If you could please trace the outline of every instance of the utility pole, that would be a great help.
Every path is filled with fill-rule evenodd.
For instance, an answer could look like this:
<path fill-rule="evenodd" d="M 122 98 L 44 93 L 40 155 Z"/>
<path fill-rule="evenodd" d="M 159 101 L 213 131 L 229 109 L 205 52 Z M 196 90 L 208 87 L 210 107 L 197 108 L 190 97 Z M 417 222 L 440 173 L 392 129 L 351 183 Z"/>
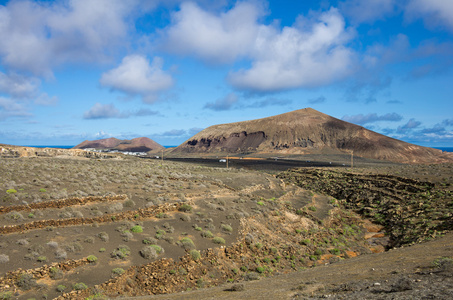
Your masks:
<path fill-rule="evenodd" d="M 353 168 L 353 150 L 351 150 L 351 168 Z"/>

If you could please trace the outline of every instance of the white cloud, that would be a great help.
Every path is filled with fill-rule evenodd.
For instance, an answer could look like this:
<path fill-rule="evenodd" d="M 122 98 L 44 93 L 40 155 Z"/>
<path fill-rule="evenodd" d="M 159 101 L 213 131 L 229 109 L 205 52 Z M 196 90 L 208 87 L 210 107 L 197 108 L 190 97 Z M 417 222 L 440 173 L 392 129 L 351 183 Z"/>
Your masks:
<path fill-rule="evenodd" d="M 311 18 L 299 17 L 295 25 L 281 29 L 273 25 L 264 25 L 259 23 L 259 18 L 263 16 L 263 9 L 251 3 L 240 2 L 230 10 L 219 15 L 203 10 L 195 4 L 181 4 L 181 10 L 173 16 L 173 24 L 166 29 L 167 43 L 168 48 L 173 48 L 175 52 L 197 56 L 208 62 L 226 63 L 236 61 L 242 58 L 250 59 L 251 67 L 247 69 L 241 69 L 230 73 L 227 78 L 233 86 L 239 89 L 260 92 L 268 92 L 301 87 L 311 87 L 323 85 L 342 78 L 351 72 L 354 64 L 354 52 L 345 46 L 352 37 L 351 30 L 346 29 L 343 18 L 336 9 L 332 8 L 328 11 Z"/>
<path fill-rule="evenodd" d="M 422 17 L 426 23 L 430 26 L 435 26 L 442 25 L 448 28 L 453 32 L 453 1 L 449 0 L 410 0 L 407 6 L 406 10 L 408 18 Z"/>
<path fill-rule="evenodd" d="M 204 10 L 195 4 L 190 3 L 182 3 L 179 11 L 173 14 L 172 19 L 174 24 L 166 30 L 166 49 L 172 52 L 182 54 L 191 54 L 197 56 L 206 61 L 217 63 L 227 63 L 235 61 L 239 57 L 247 55 L 253 47 L 260 29 L 256 22 L 258 17 L 262 15 L 262 10 L 256 6 L 246 2 L 239 2 L 230 10 L 217 16 L 209 12 Z"/>
<path fill-rule="evenodd" d="M 1 97 L 0 98 L 0 121 L 3 121 L 9 118 L 14 117 L 27 117 L 31 116 L 27 107 L 21 103 L 20 103 L 9 98 Z"/>
<path fill-rule="evenodd" d="M 123 119 L 131 117 L 139 117 L 155 115 L 159 115 L 159 112 L 150 110 L 145 108 L 142 108 L 134 112 L 128 111 L 121 111 L 116 108 L 113 104 L 107 104 L 95 103 L 89 110 L 84 113 L 83 118 L 86 119 L 98 119 L 121 118 Z"/>
<path fill-rule="evenodd" d="M 384 19 L 388 15 L 392 14 L 395 10 L 396 0 L 348 0 L 339 4 L 339 8 L 344 15 L 348 17 L 355 23 L 371 23 L 380 19 Z"/>
<path fill-rule="evenodd" d="M 68 62 L 89 62 L 103 60 L 114 46 L 120 45 L 127 37 L 128 25 L 127 18 L 136 6 L 137 1 L 103 0 L 94 1 L 87 0 L 48 2 L 20 1 L 11 1 L 0 8 L 0 57 L 4 65 L 14 70 L 30 72 L 36 75 L 49 77 L 53 76 L 52 68 L 57 65 Z"/>
<path fill-rule="evenodd" d="M 108 104 L 104 105 L 100 103 L 96 103 L 90 110 L 85 112 L 83 117 L 85 118 L 83 119 L 102 119 L 113 118 L 117 118 L 121 117 L 119 110 L 115 108 L 116 107 L 112 104 Z"/>
<path fill-rule="evenodd" d="M 93 136 L 97 139 L 101 139 L 113 137 L 113 135 L 109 133 L 107 133 L 102 130 L 101 130 Z"/>
<path fill-rule="evenodd" d="M 40 85 L 40 80 L 35 78 L 28 78 L 15 73 L 7 74 L 0 72 L 0 93 L 4 93 L 16 98 L 29 98 L 33 97 L 37 94 L 39 85 Z"/>
<path fill-rule="evenodd" d="M 55 105 L 59 102 L 58 97 L 55 96 L 51 97 L 46 93 L 42 93 L 41 95 L 34 100 L 34 103 L 39 105 L 48 106 Z"/>
<path fill-rule="evenodd" d="M 332 8 L 315 19 L 298 21 L 306 25 L 302 27 L 284 27 L 280 32 L 268 27 L 265 34 L 260 34 L 255 47 L 252 59 L 252 65 L 250 69 L 243 69 L 229 74 L 229 80 L 232 85 L 240 89 L 251 90 L 265 92 L 302 87 L 313 87 L 327 84 L 345 77 L 353 71 L 355 53 L 344 45 L 353 37 L 345 28 L 345 22 L 336 9 Z"/>
<path fill-rule="evenodd" d="M 101 85 L 109 87 L 113 90 L 117 90 L 130 95 L 139 95 L 143 97 L 144 102 L 150 103 L 155 101 L 159 93 L 171 87 L 174 82 L 171 75 L 162 70 L 163 65 L 163 61 L 160 57 L 155 57 L 151 64 L 146 57 L 139 55 L 131 55 L 125 57 L 117 68 L 113 69 L 102 74 L 100 81 Z"/>

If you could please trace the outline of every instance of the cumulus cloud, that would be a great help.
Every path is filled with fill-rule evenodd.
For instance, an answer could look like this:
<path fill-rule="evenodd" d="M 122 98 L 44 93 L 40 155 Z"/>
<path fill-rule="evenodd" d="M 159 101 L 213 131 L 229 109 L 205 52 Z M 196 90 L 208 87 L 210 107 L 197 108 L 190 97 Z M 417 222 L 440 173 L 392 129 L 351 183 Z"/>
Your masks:
<path fill-rule="evenodd" d="M 20 75 L 16 73 L 12 73 L 6 74 L 0 71 L 0 93 L 4 93 L 16 98 L 30 98 L 36 96 L 40 84 L 40 80 L 36 78 L 31 78 Z"/>
<path fill-rule="evenodd" d="M 0 121 L 4 121 L 9 118 L 16 117 L 27 117 L 31 116 L 31 112 L 30 114 L 28 107 L 23 104 L 13 100 L 9 98 L 1 97 L 0 98 Z"/>
<path fill-rule="evenodd" d="M 226 63 L 235 61 L 239 57 L 247 55 L 253 47 L 258 34 L 259 27 L 255 21 L 264 13 L 258 6 L 245 2 L 239 2 L 230 10 L 225 13 L 218 15 L 204 10 L 194 3 L 187 3 L 182 3 L 179 11 L 173 14 L 172 19 L 173 25 L 166 30 L 166 49 L 173 52 L 181 54 L 191 54 L 197 56 L 206 61 L 214 63 Z"/>
<path fill-rule="evenodd" d="M 406 10 L 406 14 L 409 19 L 420 17 L 424 19 L 425 23 L 432 27 L 439 26 L 444 26 L 453 32 L 453 2 L 446 0 L 411 0 L 408 4 Z"/>
<path fill-rule="evenodd" d="M 396 113 L 388 113 L 380 116 L 375 113 L 371 113 L 366 115 L 360 114 L 349 116 L 350 115 L 343 116 L 342 120 L 352 123 L 360 125 L 382 121 L 390 121 L 394 122 L 402 120 L 402 116 Z"/>
<path fill-rule="evenodd" d="M 230 83 L 237 88 L 262 92 L 270 92 L 301 87 L 314 87 L 324 85 L 343 78 L 351 73 L 354 63 L 354 52 L 345 46 L 352 36 L 350 31 L 346 30 L 344 19 L 336 9 L 332 8 L 313 19 L 304 19 L 300 17 L 298 21 L 301 25 L 292 27 L 285 27 L 280 31 L 270 27 L 260 30 L 253 50 L 251 68 L 230 72 L 228 78 Z"/>
<path fill-rule="evenodd" d="M 206 109 L 210 109 L 216 111 L 223 111 L 232 109 L 234 105 L 238 103 L 239 98 L 235 93 L 231 93 L 226 96 L 226 97 L 218 99 L 216 101 L 205 104 L 204 108 Z"/>
<path fill-rule="evenodd" d="M 146 57 L 139 55 L 130 55 L 123 58 L 123 59 L 119 66 L 102 74 L 100 81 L 101 85 L 109 87 L 113 90 L 120 91 L 132 96 L 138 95 L 142 97 L 144 102 L 149 103 L 156 101 L 159 93 L 171 87 L 174 82 L 171 75 L 162 70 L 163 65 L 163 61 L 160 57 L 155 57 L 151 64 Z"/>
<path fill-rule="evenodd" d="M 299 17 L 292 27 L 287 26 L 281 29 L 274 25 L 264 25 L 257 22 L 263 14 L 263 9 L 251 3 L 239 2 L 231 9 L 219 15 L 204 10 L 192 3 L 185 3 L 181 5 L 181 10 L 173 15 L 173 24 L 165 29 L 167 48 L 182 54 L 194 55 L 206 61 L 221 63 L 234 62 L 243 57 L 251 61 L 251 67 L 229 72 L 228 79 L 229 83 L 238 89 L 256 92 L 272 92 L 301 87 L 312 87 L 327 84 L 340 79 L 352 72 L 355 55 L 354 51 L 346 46 L 353 35 L 352 30 L 346 28 L 344 20 L 336 8 L 332 8 L 328 11 L 309 18 Z"/>
<path fill-rule="evenodd" d="M 57 65 L 68 62 L 97 62 L 106 58 L 114 47 L 120 45 L 127 37 L 128 27 L 127 18 L 136 7 L 138 1 L 102 0 L 97 1 L 85 0 L 72 1 L 41 2 L 29 1 L 10 1 L 4 6 L 0 6 L 0 53 L 3 64 L 12 69 L 29 72 L 41 76 L 53 76 L 52 68 Z"/>
<path fill-rule="evenodd" d="M 354 23 L 371 23 L 377 20 L 385 18 L 387 15 L 392 14 L 395 10 L 396 0 L 365 0 L 367 1 L 359 0 L 347 0 L 339 4 L 339 8 L 344 15 L 349 17 Z"/>
<path fill-rule="evenodd" d="M 84 113 L 83 118 L 86 119 L 100 119 L 121 118 L 138 117 L 155 115 L 159 115 L 158 111 L 154 111 L 147 109 L 140 109 L 135 112 L 125 111 L 121 112 L 112 104 L 106 104 L 96 103 L 92 108 Z"/>
<path fill-rule="evenodd" d="M 118 109 L 117 110 L 113 104 L 108 104 L 104 105 L 100 103 L 96 103 L 90 110 L 85 112 L 83 117 L 85 118 L 83 119 L 101 119 L 116 118 L 120 118 L 121 114 Z"/>

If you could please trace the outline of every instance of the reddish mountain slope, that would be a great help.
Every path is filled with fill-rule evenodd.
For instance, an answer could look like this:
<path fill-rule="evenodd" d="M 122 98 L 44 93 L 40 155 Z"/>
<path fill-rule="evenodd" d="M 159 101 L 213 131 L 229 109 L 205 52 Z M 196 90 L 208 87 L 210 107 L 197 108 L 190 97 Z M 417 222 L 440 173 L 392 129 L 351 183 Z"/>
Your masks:
<path fill-rule="evenodd" d="M 125 151 L 136 152 L 147 152 L 155 150 L 160 150 L 165 148 L 149 138 L 141 137 L 130 140 L 121 140 L 114 138 L 110 138 L 91 141 L 85 141 L 78 145 L 73 148 L 76 149 L 84 149 L 88 148 L 105 149 Z"/>
<path fill-rule="evenodd" d="M 262 119 L 212 126 L 200 132 L 173 150 L 171 154 L 204 153 L 242 153 L 297 154 L 328 152 L 345 152 L 354 151 L 354 155 L 369 158 L 386 160 L 407 163 L 426 163 L 453 162 L 453 156 L 436 149 L 418 146 L 388 137 L 356 125 L 332 117 L 310 108 L 306 108 L 283 114 Z"/>

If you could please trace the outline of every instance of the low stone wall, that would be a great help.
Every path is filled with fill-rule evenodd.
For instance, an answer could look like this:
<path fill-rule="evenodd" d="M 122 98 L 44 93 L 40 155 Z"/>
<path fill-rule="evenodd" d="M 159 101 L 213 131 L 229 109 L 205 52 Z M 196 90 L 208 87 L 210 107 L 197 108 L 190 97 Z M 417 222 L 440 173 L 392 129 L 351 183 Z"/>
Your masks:
<path fill-rule="evenodd" d="M 0 292 L 7 291 L 11 291 L 15 292 L 19 289 L 17 283 L 21 276 L 25 274 L 32 275 L 34 279 L 49 277 L 51 272 L 51 268 L 56 268 L 62 271 L 67 271 L 90 263 L 88 261 L 86 258 L 76 260 L 71 260 L 55 263 L 37 268 L 24 270 L 20 269 L 6 273 L 4 276 L 0 277 Z"/>
<path fill-rule="evenodd" d="M 7 213 L 13 211 L 29 211 L 38 209 L 53 208 L 61 208 L 69 206 L 78 205 L 83 205 L 87 203 L 94 202 L 104 202 L 124 200 L 128 199 L 127 195 L 116 195 L 114 196 L 99 196 L 77 197 L 73 197 L 71 198 L 54 200 L 37 203 L 33 203 L 25 205 L 4 206 L 0 206 L 0 214 Z"/>
<path fill-rule="evenodd" d="M 151 206 L 150 207 L 136 210 L 104 215 L 102 216 L 90 218 L 77 218 L 61 219 L 43 220 L 22 224 L 4 226 L 0 227 L 0 234 L 5 234 L 29 231 L 29 230 L 45 228 L 50 226 L 55 227 L 60 227 L 82 225 L 87 225 L 95 223 L 101 223 L 114 222 L 124 220 L 137 220 L 154 217 L 158 214 L 167 212 L 176 211 L 185 203 L 177 203 L 171 204 L 167 204 Z"/>

